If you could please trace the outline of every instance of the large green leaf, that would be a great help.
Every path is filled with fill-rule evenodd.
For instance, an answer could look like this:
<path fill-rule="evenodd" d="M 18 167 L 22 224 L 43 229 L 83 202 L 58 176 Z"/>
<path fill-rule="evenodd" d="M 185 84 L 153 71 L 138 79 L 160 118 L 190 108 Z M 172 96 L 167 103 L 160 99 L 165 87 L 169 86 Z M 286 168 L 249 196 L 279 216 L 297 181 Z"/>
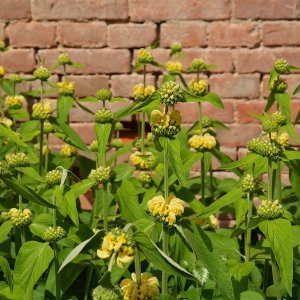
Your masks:
<path fill-rule="evenodd" d="M 249 291 L 245 291 L 240 294 L 240 300 L 263 300 L 265 299 L 262 294 L 259 293 L 251 290 L 247 290 Z"/>
<path fill-rule="evenodd" d="M 31 189 L 27 187 L 20 184 L 17 184 L 12 181 L 4 176 L 5 175 L 0 175 L 0 179 L 9 187 L 18 194 L 25 198 L 26 199 L 40 205 L 51 208 L 55 208 L 55 206 L 45 200 Z"/>
<path fill-rule="evenodd" d="M 14 272 L 14 283 L 25 290 L 28 294 L 31 292 L 34 286 L 37 281 L 47 269 L 54 256 L 53 250 L 51 248 L 48 243 L 42 243 L 35 241 L 31 241 L 24 243 L 20 249 L 16 260 Z"/>
<path fill-rule="evenodd" d="M 191 230 L 186 228 L 182 230 L 178 225 L 176 227 L 186 240 L 191 247 L 195 254 L 197 258 L 202 261 L 202 262 L 208 270 L 211 276 L 215 281 L 218 288 L 222 294 L 224 299 L 232 300 L 236 298 L 234 291 L 232 282 L 230 276 L 229 276 L 227 267 L 224 261 L 212 243 L 210 239 L 202 229 L 198 228 L 196 232 L 192 232 Z"/>
<path fill-rule="evenodd" d="M 3 78 L 1 79 L 0 80 L 0 87 L 2 88 L 6 95 L 13 95 L 15 94 L 15 90 L 14 86 L 15 84 L 11 81 L 7 79 Z"/>
<path fill-rule="evenodd" d="M 186 173 L 183 166 L 181 157 L 180 152 L 181 151 L 180 142 L 178 139 L 171 139 L 163 137 L 160 137 L 159 140 L 160 143 L 166 152 L 168 162 L 170 165 L 173 171 L 176 175 L 179 181 L 182 185 L 185 185 L 186 181 Z"/>
<path fill-rule="evenodd" d="M 98 145 L 98 155 L 102 164 L 104 164 L 104 157 L 106 149 L 106 145 L 108 144 L 111 134 L 112 130 L 112 124 L 110 123 L 107 123 L 103 124 L 96 124 L 94 127 L 97 139 Z"/>
<path fill-rule="evenodd" d="M 237 168 L 254 163 L 255 162 L 260 158 L 262 157 L 257 154 L 253 153 L 248 153 L 246 156 L 237 161 L 232 162 L 228 164 L 222 165 L 222 167 L 220 168 L 228 170 Z"/>
<path fill-rule="evenodd" d="M 7 260 L 2 256 L 0 256 L 0 271 L 1 269 L 3 273 L 5 278 L 6 278 L 7 284 L 9 285 L 11 292 L 13 288 L 12 272 L 10 268 L 10 266 Z"/>
<path fill-rule="evenodd" d="M 73 185 L 72 184 L 71 190 L 76 198 L 83 194 L 84 194 L 94 185 L 94 181 L 90 179 L 85 179 L 81 181 Z"/>
<path fill-rule="evenodd" d="M 225 195 L 220 198 L 204 209 L 198 216 L 203 218 L 206 217 L 207 217 L 217 212 L 222 208 L 232 203 L 241 198 L 242 198 L 243 194 L 243 192 L 239 189 L 233 189 Z"/>
<path fill-rule="evenodd" d="M 208 94 L 203 97 L 203 100 L 208 102 L 214 105 L 215 107 L 220 108 L 224 108 L 224 104 L 222 102 L 221 98 L 216 94 L 212 92 L 209 92 Z"/>
<path fill-rule="evenodd" d="M 275 98 L 278 104 L 281 108 L 283 114 L 286 115 L 289 123 L 291 122 L 291 99 L 289 94 L 287 93 L 276 93 L 275 96 Z"/>
<path fill-rule="evenodd" d="M 157 247 L 153 241 L 148 237 L 146 233 L 140 231 L 134 232 L 133 238 L 137 246 L 141 251 L 149 262 L 159 269 L 165 271 L 169 274 L 173 275 L 177 275 L 189 278 L 189 279 L 196 280 L 194 276 L 182 267 L 168 256 L 161 250 Z"/>
<path fill-rule="evenodd" d="M 77 198 L 74 194 L 72 190 L 71 190 L 67 192 L 64 197 L 65 197 L 65 204 L 67 209 L 67 213 L 73 222 L 76 226 L 79 226 L 78 209 L 77 211 L 76 198 Z"/>
<path fill-rule="evenodd" d="M 59 96 L 57 100 L 57 118 L 59 122 L 60 123 L 64 123 L 67 121 L 70 111 L 72 108 L 74 102 L 74 98 L 71 96 Z"/>
<path fill-rule="evenodd" d="M 0 225 L 0 242 L 1 244 L 4 240 L 8 239 L 8 235 L 10 232 L 12 228 L 12 225 L 10 221 L 6 221 Z"/>
<path fill-rule="evenodd" d="M 28 147 L 19 137 L 19 135 L 15 132 L 7 128 L 2 124 L 0 124 L 0 136 L 4 137 L 13 142 L 19 146 L 24 147 Z"/>
<path fill-rule="evenodd" d="M 16 170 L 28 176 L 36 181 L 41 182 L 43 182 L 44 181 L 42 177 L 40 176 L 36 170 L 31 167 L 20 167 L 16 168 Z"/>
<path fill-rule="evenodd" d="M 279 219 L 271 220 L 267 220 L 261 223 L 259 226 L 260 229 L 264 234 L 269 243 L 274 254 L 279 267 L 281 278 L 282 283 L 286 290 L 291 296 L 292 292 L 293 268 L 293 250 L 292 229 L 290 221 L 285 219 Z"/>
<path fill-rule="evenodd" d="M 134 187 L 130 181 L 128 180 L 124 180 L 121 185 L 117 192 L 116 197 L 116 199 L 119 205 L 122 216 L 127 222 L 133 223 L 138 220 L 141 219 L 145 218 L 149 218 L 145 211 L 142 208 L 138 201 L 138 198 Z"/>

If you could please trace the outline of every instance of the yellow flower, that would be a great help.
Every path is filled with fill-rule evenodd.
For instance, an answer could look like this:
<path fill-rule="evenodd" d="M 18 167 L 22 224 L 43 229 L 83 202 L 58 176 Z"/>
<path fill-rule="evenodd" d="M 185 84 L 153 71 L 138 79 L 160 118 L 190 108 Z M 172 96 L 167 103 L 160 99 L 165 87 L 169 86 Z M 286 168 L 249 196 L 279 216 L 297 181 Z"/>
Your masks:
<path fill-rule="evenodd" d="M 146 273 L 142 273 L 141 276 L 141 282 L 139 286 L 137 283 L 136 273 L 132 273 L 131 276 L 132 279 L 123 279 L 120 284 L 121 289 L 123 290 L 124 296 L 123 300 L 135 300 L 152 299 L 156 299 L 159 295 L 159 283 L 157 278 L 155 277 L 151 277 Z"/>
<path fill-rule="evenodd" d="M 7 96 L 5 99 L 5 103 L 9 110 L 10 109 L 17 109 L 21 108 L 25 100 L 24 96 L 20 95 L 15 95 L 13 96 Z"/>
<path fill-rule="evenodd" d="M 278 143 L 283 146 L 287 146 L 289 142 L 289 137 L 288 133 L 284 132 L 278 133 L 278 134 L 275 132 L 271 132 L 271 140 L 277 140 Z"/>
<path fill-rule="evenodd" d="M 6 72 L 6 69 L 2 66 L 0 66 L 0 78 L 5 76 Z"/>
<path fill-rule="evenodd" d="M 189 140 L 189 144 L 191 148 L 195 148 L 194 149 L 199 151 L 204 150 L 210 150 L 214 147 L 216 146 L 216 138 L 208 133 L 203 134 L 205 135 L 196 135 L 192 136 Z"/>
<path fill-rule="evenodd" d="M 0 117 L 0 123 L 4 125 L 8 128 L 10 128 L 12 125 L 13 124 L 12 120 L 6 117 Z"/>
<path fill-rule="evenodd" d="M 62 82 L 58 82 L 57 84 L 58 88 L 60 94 L 67 95 L 72 95 L 74 93 L 75 89 L 75 82 L 70 81 L 66 80 Z"/>
<path fill-rule="evenodd" d="M 133 165 L 140 169 L 147 170 L 155 168 L 157 164 L 157 160 L 155 156 L 154 156 L 152 152 L 147 152 L 143 154 L 139 151 L 135 151 L 137 152 L 132 153 L 130 157 L 130 161 L 134 164 Z"/>
<path fill-rule="evenodd" d="M 133 259 L 134 249 L 132 247 L 128 246 L 122 246 L 119 253 L 118 252 L 117 261 L 117 265 L 121 268 L 125 267 L 124 266 L 124 264 L 130 263 Z"/>
<path fill-rule="evenodd" d="M 49 102 L 45 102 L 43 103 L 37 103 L 33 104 L 32 109 L 32 118 L 42 120 L 48 119 L 51 116 L 52 112 L 51 103 Z"/>
<path fill-rule="evenodd" d="M 181 74 L 183 68 L 181 63 L 178 61 L 168 61 L 166 65 L 167 71 L 172 75 Z"/>
<path fill-rule="evenodd" d="M 133 88 L 133 95 L 135 100 L 138 101 L 142 101 L 144 100 L 151 95 L 155 91 L 155 87 L 151 85 L 146 85 L 145 88 L 143 84 L 135 84 Z"/>
<path fill-rule="evenodd" d="M 145 64 L 153 62 L 154 60 L 153 56 L 150 49 L 141 48 L 138 52 L 138 56 L 137 56 L 139 64 L 140 63 Z"/>
<path fill-rule="evenodd" d="M 74 147 L 68 144 L 64 144 L 61 148 L 60 153 L 61 151 L 61 154 L 65 157 L 71 157 L 77 154 L 77 149 Z"/>
<path fill-rule="evenodd" d="M 158 215 L 163 216 L 167 210 L 167 205 L 165 201 L 163 196 L 159 195 L 161 196 L 156 196 L 150 200 L 148 201 L 147 205 L 148 209 L 152 216 L 156 216 Z"/>
<path fill-rule="evenodd" d="M 197 81 L 198 80 L 193 79 L 189 84 L 189 88 L 193 94 L 197 95 L 198 96 L 204 96 L 208 91 L 208 87 L 209 85 L 207 80 L 202 79 Z"/>

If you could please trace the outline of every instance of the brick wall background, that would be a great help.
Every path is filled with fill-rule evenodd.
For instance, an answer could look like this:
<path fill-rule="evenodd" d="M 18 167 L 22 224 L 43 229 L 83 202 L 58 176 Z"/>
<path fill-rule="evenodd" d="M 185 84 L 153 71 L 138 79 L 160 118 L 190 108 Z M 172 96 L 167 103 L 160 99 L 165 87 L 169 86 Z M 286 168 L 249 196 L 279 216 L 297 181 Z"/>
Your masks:
<path fill-rule="evenodd" d="M 77 83 L 77 96 L 82 97 L 93 94 L 102 87 L 111 89 L 114 96 L 132 97 L 132 85 L 142 82 L 142 76 L 131 71 L 138 48 L 146 46 L 155 40 L 160 40 L 160 47 L 154 50 L 154 55 L 157 61 L 165 63 L 168 57 L 168 49 L 172 42 L 179 41 L 184 45 L 184 67 L 188 66 L 192 59 L 198 57 L 219 66 L 210 76 L 211 89 L 221 96 L 225 105 L 225 110 L 219 110 L 205 104 L 205 113 L 226 123 L 231 131 L 220 130 L 217 136 L 224 151 L 233 158 L 243 155 L 245 142 L 260 133 L 260 127 L 248 116 L 247 111 L 262 112 L 267 94 L 268 73 L 275 58 L 284 57 L 292 64 L 300 66 L 300 0 L 113 0 L 0 0 L 0 39 L 5 39 L 12 48 L 8 51 L 0 54 L 0 65 L 4 65 L 9 72 L 19 71 L 29 75 L 38 64 L 37 56 L 46 57 L 46 65 L 51 66 L 62 49 L 66 49 L 74 61 L 85 64 L 86 68 L 70 70 L 69 78 Z M 92 128 L 92 117 L 84 112 L 74 109 L 71 115 L 72 126 L 80 133 L 87 143 L 94 139 Z M 185 123 L 192 123 L 197 117 L 197 107 L 193 104 L 180 104 Z M 300 74 L 286 75 L 290 93 L 300 82 Z M 147 77 L 148 82 L 157 85 L 161 74 L 157 69 L 152 68 Z M 293 98 L 294 117 L 300 108 L 300 96 Z M 58 80 L 62 73 L 52 75 L 52 80 Z M 114 104 L 113 109 L 119 108 L 121 104 Z M 90 108 L 96 110 L 97 105 L 93 104 Z"/>

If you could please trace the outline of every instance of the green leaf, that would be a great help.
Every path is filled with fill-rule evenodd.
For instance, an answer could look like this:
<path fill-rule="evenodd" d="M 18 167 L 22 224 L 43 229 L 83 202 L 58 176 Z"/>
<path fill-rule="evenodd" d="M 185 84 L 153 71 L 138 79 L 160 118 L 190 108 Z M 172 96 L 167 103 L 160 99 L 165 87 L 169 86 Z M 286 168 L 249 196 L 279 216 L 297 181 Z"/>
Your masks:
<path fill-rule="evenodd" d="M 8 234 L 9 234 L 12 228 L 12 225 L 10 221 L 7 221 L 3 223 L 0 226 L 0 243 L 1 243 L 7 239 L 8 238 Z"/>
<path fill-rule="evenodd" d="M 264 300 L 265 298 L 260 293 L 250 290 L 246 291 L 245 291 L 240 294 L 240 300 Z"/>
<path fill-rule="evenodd" d="M 18 171 L 28 176 L 36 181 L 40 182 L 44 182 L 43 178 L 39 175 L 37 171 L 31 167 L 16 167 L 18 168 L 14 168 Z"/>
<path fill-rule="evenodd" d="M 100 100 L 95 97 L 89 96 L 88 97 L 81 99 L 80 98 L 80 102 L 97 102 Z"/>
<path fill-rule="evenodd" d="M 294 94 L 300 93 L 300 83 L 295 89 L 293 93 Z"/>
<path fill-rule="evenodd" d="M 275 98 L 278 104 L 281 108 L 282 112 L 287 118 L 289 123 L 291 122 L 291 99 L 288 93 L 275 93 Z"/>
<path fill-rule="evenodd" d="M 183 167 L 182 160 L 180 153 L 181 149 L 180 145 L 180 141 L 177 139 L 171 139 L 163 137 L 160 137 L 159 140 L 160 143 L 166 152 L 168 162 L 170 165 L 173 171 L 176 175 L 179 181 L 182 185 L 185 185 L 186 181 L 186 177 L 185 175 L 186 173 Z"/>
<path fill-rule="evenodd" d="M 79 221 L 77 207 L 76 202 L 76 198 L 72 190 L 71 190 L 67 192 L 64 197 L 65 197 L 65 204 L 67 208 L 67 212 L 73 223 L 77 226 L 79 226 Z"/>
<path fill-rule="evenodd" d="M 219 290 L 222 294 L 225 299 L 231 300 L 236 299 L 233 288 L 233 285 L 230 276 L 229 276 L 227 267 L 224 261 L 212 243 L 212 242 L 206 234 L 202 229 L 198 228 L 196 233 L 195 233 L 188 229 L 184 229 L 179 231 L 183 236 L 191 247 L 195 254 L 197 259 L 201 260 L 201 261 L 205 266 L 214 280 Z M 176 230 L 180 228 L 179 226 L 176 226 Z"/>
<path fill-rule="evenodd" d="M 122 216 L 127 222 L 132 223 L 140 219 L 147 218 L 149 218 L 145 211 L 142 208 L 138 201 L 138 198 L 134 187 L 132 183 L 128 180 L 124 180 L 121 185 L 117 192 L 116 197 L 116 199 L 119 205 Z"/>
<path fill-rule="evenodd" d="M 286 150 L 284 152 L 285 156 L 289 159 L 287 160 L 295 160 L 300 159 L 300 151 L 296 151 Z"/>
<path fill-rule="evenodd" d="M 59 96 L 57 99 L 57 119 L 59 123 L 64 123 L 67 121 L 70 111 L 72 108 L 74 102 L 74 98 L 71 96 Z"/>
<path fill-rule="evenodd" d="M 220 108 L 224 108 L 224 105 L 220 97 L 216 94 L 212 92 L 207 93 L 203 98 L 203 102 L 204 101 L 208 102 L 214 105 L 215 107 Z"/>
<path fill-rule="evenodd" d="M 267 103 L 264 109 L 264 111 L 267 111 L 265 112 L 269 111 L 269 110 L 273 105 L 275 101 L 274 92 L 271 92 L 269 96 L 268 95 Z"/>
<path fill-rule="evenodd" d="M 107 145 L 111 136 L 112 131 L 112 127 L 113 128 L 111 123 L 106 123 L 104 124 L 96 124 L 94 127 L 97 139 L 98 145 L 98 154 L 100 162 L 104 163 L 104 158 L 106 149 L 106 145 Z"/>
<path fill-rule="evenodd" d="M 81 181 L 73 185 L 72 184 L 71 190 L 76 198 L 83 194 L 84 194 L 94 185 L 94 181 L 90 179 L 85 179 Z"/>
<path fill-rule="evenodd" d="M 239 189 L 233 189 L 225 195 L 220 198 L 204 209 L 204 210 L 197 216 L 202 218 L 207 217 L 217 212 L 222 208 L 232 203 L 241 198 L 242 198 L 243 194 L 243 192 Z"/>
<path fill-rule="evenodd" d="M 277 219 L 273 220 L 267 220 L 263 222 L 258 226 L 263 233 L 270 244 L 272 251 L 273 251 L 280 270 L 281 278 L 282 283 L 288 293 L 292 295 L 293 268 L 293 250 L 292 229 L 290 221 L 283 219 Z"/>
<path fill-rule="evenodd" d="M 0 269 L 1 269 L 3 273 L 5 278 L 6 278 L 7 284 L 9 285 L 11 292 L 13 289 L 13 283 L 12 276 L 12 272 L 10 268 L 10 266 L 7 260 L 2 256 L 0 256 Z"/>
<path fill-rule="evenodd" d="M 17 120 L 24 120 L 29 118 L 29 114 L 25 109 L 19 108 L 21 109 L 9 109 L 8 112 L 10 117 Z"/>
<path fill-rule="evenodd" d="M 4 91 L 6 95 L 13 95 L 15 94 L 14 83 L 7 79 L 2 78 L 1 80 L 0 78 L 0 85 L 3 90 Z"/>
<path fill-rule="evenodd" d="M 5 127 L 4 125 L 0 124 L 0 136 L 1 136 L 10 140 L 16 144 L 22 147 L 23 147 L 27 148 L 28 146 L 20 139 L 18 134 L 11 130 Z"/>
<path fill-rule="evenodd" d="M 192 280 L 196 280 L 196 278 L 190 273 L 173 260 L 157 247 L 153 241 L 148 237 L 146 233 L 138 231 L 133 234 L 133 238 L 137 246 L 144 255 L 148 261 L 160 270 L 166 271 L 168 274 L 181 276 L 186 277 Z"/>
<path fill-rule="evenodd" d="M 222 165 L 221 168 L 222 169 L 230 170 L 233 169 L 247 165 L 255 163 L 259 158 L 261 158 L 262 157 L 257 154 L 253 153 L 248 153 L 246 156 L 239 160 L 228 164 Z"/>
<path fill-rule="evenodd" d="M 128 100 L 124 98 L 119 97 L 115 97 L 113 98 L 109 101 L 110 103 L 119 102 L 128 102 Z"/>
<path fill-rule="evenodd" d="M 98 235 L 100 234 L 100 230 L 93 235 L 93 236 L 86 240 L 82 242 L 73 249 L 72 250 L 65 259 L 61 265 L 59 269 L 59 272 L 74 259 L 78 256 L 87 244 L 91 241 Z"/>
<path fill-rule="evenodd" d="M 54 256 L 53 250 L 51 248 L 48 243 L 42 243 L 34 241 L 25 242 L 20 249 L 16 260 L 13 279 L 15 284 L 24 289 L 28 294 L 32 291 L 34 286 L 37 281 L 47 269 Z"/>
<path fill-rule="evenodd" d="M 29 188 L 20 184 L 17 184 L 12 181 L 4 176 L 5 175 L 0 175 L 0 179 L 9 187 L 18 194 L 20 195 L 29 201 L 31 201 L 37 204 L 50 208 L 55 208 L 55 206 L 45 200 L 32 190 Z"/>

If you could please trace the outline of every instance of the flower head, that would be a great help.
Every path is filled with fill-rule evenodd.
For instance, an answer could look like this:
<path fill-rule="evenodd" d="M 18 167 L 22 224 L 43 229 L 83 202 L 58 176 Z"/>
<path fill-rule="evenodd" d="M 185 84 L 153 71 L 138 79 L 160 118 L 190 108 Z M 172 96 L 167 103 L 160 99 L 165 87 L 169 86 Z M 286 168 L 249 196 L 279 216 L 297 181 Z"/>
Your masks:
<path fill-rule="evenodd" d="M 25 101 L 25 100 L 24 96 L 20 95 L 16 95 L 12 96 L 7 96 L 5 99 L 5 105 L 6 105 L 8 109 L 20 109 L 23 105 Z"/>
<path fill-rule="evenodd" d="M 62 171 L 55 169 L 57 170 L 53 170 L 46 173 L 44 177 L 44 180 L 46 184 L 52 187 L 52 186 L 59 185 L 61 183 L 62 175 L 63 175 Z"/>
<path fill-rule="evenodd" d="M 134 166 L 138 169 L 145 170 L 149 170 L 153 169 L 157 166 L 158 160 L 157 162 L 157 157 L 151 152 L 147 152 L 143 154 L 139 151 L 137 151 L 130 155 L 130 160 Z"/>
<path fill-rule="evenodd" d="M 133 88 L 133 95 L 135 100 L 138 101 L 143 101 L 147 98 L 152 95 L 155 90 L 155 87 L 151 85 L 146 85 L 145 88 L 143 84 L 136 84 Z"/>
<path fill-rule="evenodd" d="M 276 141 L 279 145 L 284 146 L 282 147 L 288 146 L 289 142 L 289 134 L 285 132 L 278 132 L 280 133 L 275 132 L 271 132 L 271 139 L 272 141 Z"/>
<path fill-rule="evenodd" d="M 63 144 L 60 150 L 60 151 L 62 155 L 62 156 L 67 157 L 71 157 L 76 155 L 77 154 L 77 150 L 74 146 L 67 144 Z"/>
<path fill-rule="evenodd" d="M 26 166 L 29 164 L 29 160 L 28 156 L 24 153 L 23 152 L 19 152 L 17 153 L 11 153 L 7 154 L 5 158 L 8 166 L 9 167 L 13 168 Z"/>
<path fill-rule="evenodd" d="M 26 226 L 32 223 L 32 214 L 30 210 L 28 209 L 27 208 L 22 211 L 15 208 L 11 208 L 9 212 L 10 220 L 13 226 L 16 227 Z"/>
<path fill-rule="evenodd" d="M 112 97 L 112 94 L 110 90 L 103 88 L 99 90 L 96 93 L 96 98 L 101 101 L 110 101 Z"/>
<path fill-rule="evenodd" d="M 182 73 L 182 71 L 183 67 L 181 62 L 177 61 L 168 61 L 166 65 L 167 70 L 169 73 L 169 74 L 173 75 L 177 75 Z"/>
<path fill-rule="evenodd" d="M 179 42 L 174 42 L 172 43 L 170 49 L 171 47 L 171 53 L 173 54 L 177 54 L 181 52 L 182 50 L 182 44 Z"/>
<path fill-rule="evenodd" d="M 109 109 L 102 108 L 97 111 L 94 116 L 95 122 L 100 123 L 113 123 L 114 121 L 114 116 L 113 112 Z"/>
<path fill-rule="evenodd" d="M 289 73 L 290 69 L 289 70 L 289 65 L 287 61 L 287 60 L 281 58 L 276 60 L 275 59 L 274 66 L 275 71 L 276 71 L 280 74 Z"/>
<path fill-rule="evenodd" d="M 45 241 L 50 242 L 57 242 L 66 237 L 66 232 L 62 227 L 58 226 L 56 228 L 50 227 L 48 227 L 45 231 L 42 236 Z"/>
<path fill-rule="evenodd" d="M 139 63 L 145 64 L 152 63 L 154 60 L 153 56 L 150 49 L 141 48 L 138 52 L 138 54 L 137 58 Z"/>
<path fill-rule="evenodd" d="M 15 73 L 9 75 L 9 80 L 15 83 L 18 83 L 22 82 L 22 79 L 19 74 Z"/>
<path fill-rule="evenodd" d="M 210 150 L 216 146 L 216 138 L 208 133 L 203 134 L 205 135 L 194 135 L 189 139 L 189 143 L 190 147 L 196 149 L 194 150 L 201 151 Z"/>
<path fill-rule="evenodd" d="M 93 180 L 97 183 L 106 183 L 110 181 L 114 178 L 115 174 L 111 169 L 110 166 L 105 167 L 101 166 L 96 169 L 91 170 L 90 174 L 89 174 L 88 178 Z"/>
<path fill-rule="evenodd" d="M 248 174 L 245 175 L 241 182 L 241 188 L 244 193 L 249 193 L 253 195 L 259 191 L 261 182 L 260 178 L 256 178 L 252 175 L 248 173 Z"/>
<path fill-rule="evenodd" d="M 281 217 L 283 215 L 284 211 L 281 205 L 278 200 L 273 201 L 265 200 L 264 200 L 257 209 L 257 211 L 258 215 L 264 219 L 272 220 L 273 219 L 277 219 Z"/>
<path fill-rule="evenodd" d="M 54 128 L 52 124 L 48 121 L 45 121 L 44 124 L 44 133 L 47 134 L 54 132 Z"/>
<path fill-rule="evenodd" d="M 203 59 L 195 58 L 194 60 L 193 58 L 192 64 L 192 68 L 196 70 L 204 69 L 206 66 L 206 64 L 204 60 Z"/>
<path fill-rule="evenodd" d="M 6 73 L 6 69 L 2 66 L 0 66 L 0 78 L 4 77 Z"/>
<path fill-rule="evenodd" d="M 183 92 L 180 86 L 180 85 L 173 81 L 169 81 L 162 83 L 158 91 L 160 96 L 161 102 L 168 106 L 174 106 L 176 103 L 181 102 L 185 99 L 184 98 Z"/>
<path fill-rule="evenodd" d="M 60 94 L 63 95 L 73 95 L 75 90 L 75 83 L 76 82 L 65 80 L 61 82 L 56 83 Z"/>
<path fill-rule="evenodd" d="M 51 102 L 43 102 L 45 103 L 40 102 L 41 103 L 37 103 L 33 104 L 32 111 L 32 117 L 33 119 L 44 120 L 48 119 L 52 114 Z"/>
<path fill-rule="evenodd" d="M 198 80 L 193 79 L 189 84 L 189 88 L 191 92 L 195 95 L 199 96 L 203 96 L 207 94 L 208 93 L 208 89 L 209 85 L 207 80 L 202 79 Z"/>
<path fill-rule="evenodd" d="M 8 128 L 10 128 L 12 126 L 13 122 L 12 120 L 6 117 L 0 117 L 0 124 L 2 124 L 6 126 Z"/>
<path fill-rule="evenodd" d="M 89 148 L 92 152 L 98 152 L 98 141 L 96 140 L 94 140 L 90 143 Z"/>
<path fill-rule="evenodd" d="M 250 140 L 248 144 L 247 145 L 248 150 L 254 153 L 256 153 L 264 157 L 268 157 L 274 160 L 277 160 L 280 156 L 282 149 L 273 143 L 269 141 L 265 141 L 255 138 L 251 140 Z"/>
<path fill-rule="evenodd" d="M 57 59 L 59 64 L 60 65 L 64 66 L 65 65 L 71 65 L 72 63 L 71 59 L 68 53 L 64 52 L 59 54 Z"/>
<path fill-rule="evenodd" d="M 35 70 L 33 74 L 36 79 L 38 79 L 42 81 L 47 81 L 49 78 L 51 74 L 49 70 L 43 66 L 38 67 L 36 70 Z"/>

